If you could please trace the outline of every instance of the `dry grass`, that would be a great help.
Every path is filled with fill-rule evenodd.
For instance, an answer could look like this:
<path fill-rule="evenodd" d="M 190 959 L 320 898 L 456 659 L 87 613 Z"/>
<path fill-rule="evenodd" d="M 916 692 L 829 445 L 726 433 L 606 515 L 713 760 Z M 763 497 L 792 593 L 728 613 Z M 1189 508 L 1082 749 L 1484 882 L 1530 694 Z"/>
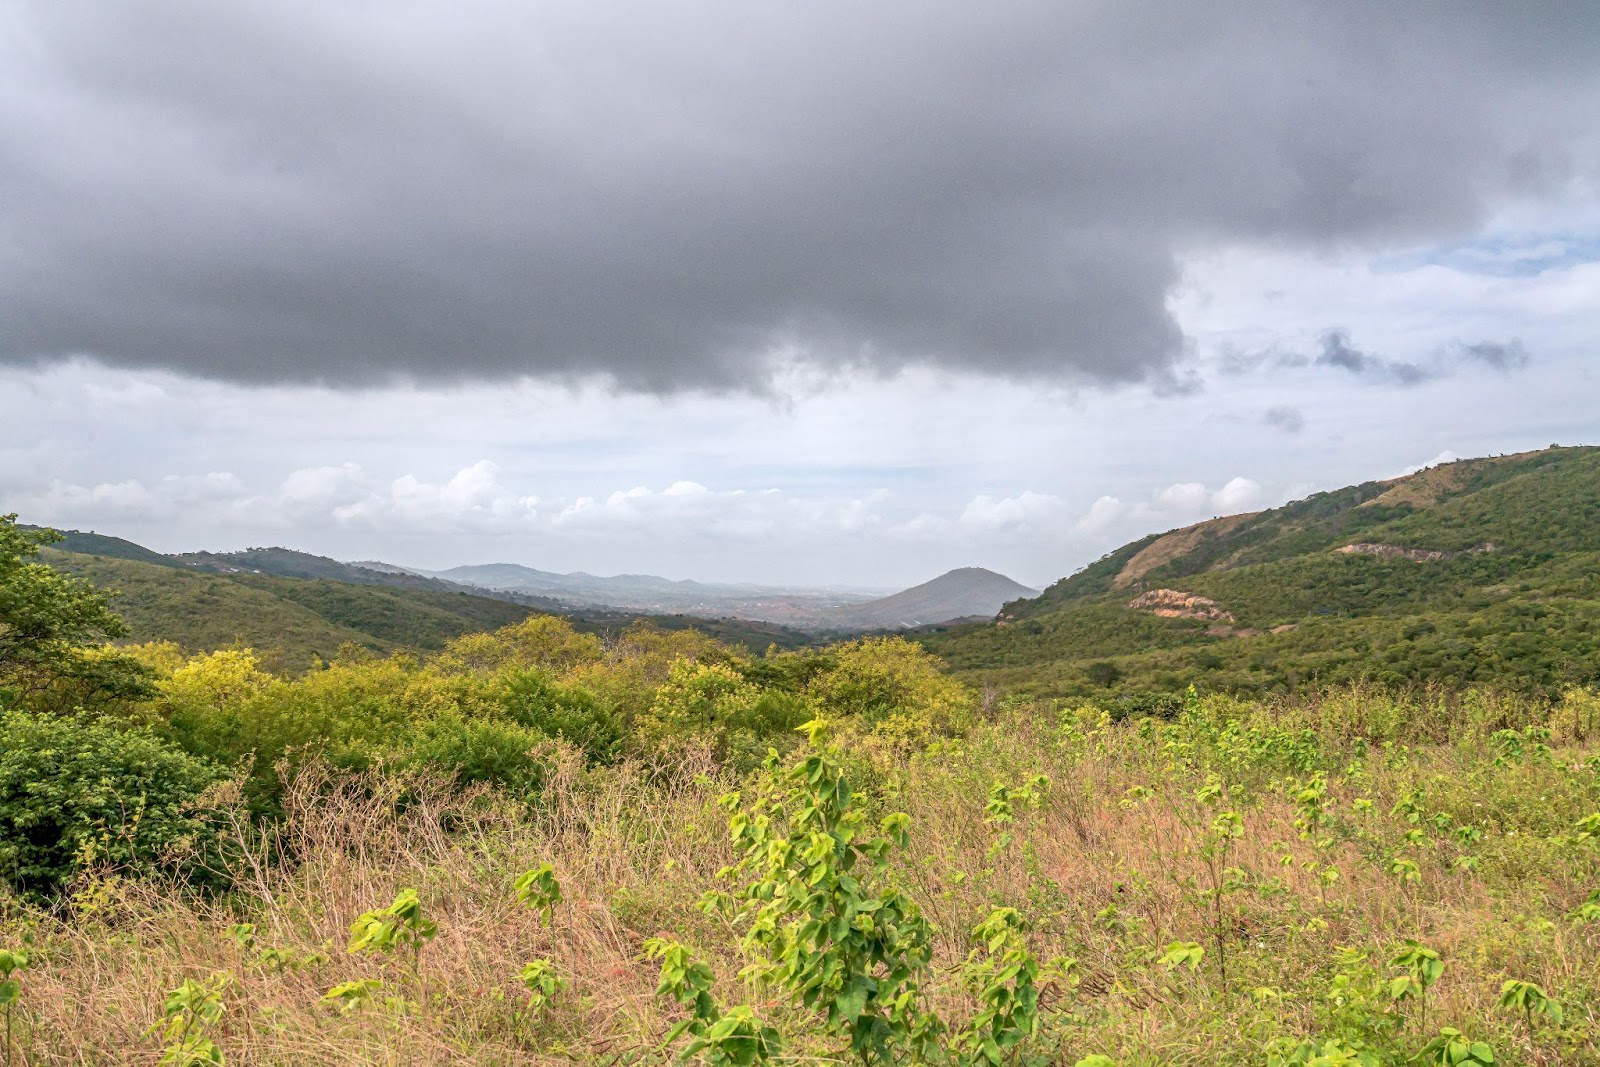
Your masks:
<path fill-rule="evenodd" d="M 1121 589 L 1143 578 L 1145 574 L 1190 552 L 1206 539 L 1224 538 L 1237 527 L 1260 513 L 1252 512 L 1215 518 L 1167 533 L 1143 549 L 1129 560 L 1113 580 L 1113 587 Z"/>
<path fill-rule="evenodd" d="M 1578 845 L 1550 842 L 1573 807 L 1600 803 L 1584 746 L 1557 747 L 1552 762 L 1485 771 L 1489 754 L 1455 745 L 1419 746 L 1402 759 L 1371 756 L 1329 786 L 1341 827 L 1326 850 L 1300 838 L 1281 767 L 1242 763 L 1225 776 L 1246 832 L 1223 863 L 1205 855 L 1206 828 L 1216 811 L 1194 799 L 1195 786 L 1221 767 L 1210 754 L 1186 768 L 1160 738 L 1086 719 L 1064 725 L 1024 710 L 937 751 L 905 757 L 868 742 L 846 757 L 915 823 L 902 876 L 940 928 L 933 1002 L 954 1019 L 971 1007 L 953 974 L 969 949 L 964 931 L 992 905 L 1015 904 L 1031 918 L 1037 953 L 1076 958 L 1076 986 L 1054 990 L 1042 1052 L 1067 1065 L 1091 1051 L 1133 1063 L 1263 1063 L 1274 1040 L 1326 1033 L 1342 1007 L 1328 998 L 1339 950 L 1360 950 L 1383 976 L 1394 944 L 1413 936 L 1442 953 L 1446 974 L 1428 998 L 1426 1029 L 1450 1024 L 1491 1040 L 1504 1064 L 1598 1063 L 1600 929 L 1566 922 L 1600 868 Z M 295 780 L 277 841 L 260 843 L 241 831 L 234 894 L 205 904 L 179 890 L 104 876 L 80 886 L 75 911 L 48 917 L 12 907 L 0 921 L 0 945 L 31 938 L 39 959 L 25 977 L 16 1064 L 156 1064 L 161 1049 L 146 1033 L 177 981 L 223 971 L 233 978 L 217 1040 L 232 1065 L 650 1063 L 674 1010 L 654 996 L 655 969 L 640 958 L 644 939 L 665 930 L 715 966 L 724 1002 L 749 1002 L 793 1037 L 794 1062 L 830 1062 L 813 1022 L 741 983 L 738 934 L 692 907 L 732 857 L 715 797 L 735 783 L 701 755 L 670 766 L 585 770 L 561 753 L 540 809 L 435 781 L 379 775 L 339 780 L 312 769 Z M 1479 873 L 1451 869 L 1456 850 L 1440 832 L 1413 850 L 1422 881 L 1406 886 L 1384 869 L 1410 826 L 1389 812 L 1402 793 L 1423 786 L 1434 811 L 1457 810 L 1488 781 Z M 440 928 L 413 977 L 405 961 L 350 956 L 343 950 L 351 920 L 413 885 Z M 1530 1038 L 1520 1020 L 1495 1007 L 1505 977 L 1533 980 L 1564 1001 L 1568 1025 Z M 1042 806 L 1020 812 L 1007 846 L 983 820 L 984 793 L 994 780 L 1018 784 L 1037 772 L 1053 780 Z M 512 898 L 513 876 L 546 860 L 554 864 L 566 898 L 549 929 Z M 335 981 L 380 976 L 413 1006 L 338 1014 L 320 1000 Z M 548 958 L 569 981 L 569 995 L 540 1019 L 528 1019 L 517 973 L 534 957 Z M 271 969 L 226 934 L 240 920 L 257 924 L 257 942 L 309 963 Z M 1197 941 L 1209 949 L 1201 970 L 1174 973 L 1154 960 L 1173 941 Z M 1220 908 L 1206 894 L 1225 865 L 1239 871 Z M 1408 1012 L 1400 1046 L 1421 1047 L 1423 1020 Z M 268 845 L 298 857 L 292 866 L 267 862 Z M 1317 873 L 1331 862 L 1341 874 L 1330 886 Z M 1362 795 L 1375 803 L 1364 817 L 1350 807 Z M 1227 983 L 1215 963 L 1229 956 Z"/>

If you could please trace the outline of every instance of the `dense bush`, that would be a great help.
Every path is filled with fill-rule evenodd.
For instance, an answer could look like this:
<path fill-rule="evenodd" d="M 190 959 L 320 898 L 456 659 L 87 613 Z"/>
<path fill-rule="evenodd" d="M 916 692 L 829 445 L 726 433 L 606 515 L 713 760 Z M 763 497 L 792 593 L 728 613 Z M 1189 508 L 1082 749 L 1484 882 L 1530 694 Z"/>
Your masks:
<path fill-rule="evenodd" d="M 618 714 L 592 693 L 582 687 L 561 685 L 547 672 L 535 668 L 510 675 L 503 698 L 505 713 L 518 724 L 548 737 L 566 740 L 579 747 L 593 762 L 607 763 L 613 761 L 623 750 L 628 737 L 626 724 Z"/>
<path fill-rule="evenodd" d="M 538 750 L 548 737 L 538 731 L 507 720 L 473 720 L 454 714 L 444 714 L 425 722 L 397 748 L 395 761 L 400 765 L 433 770 L 454 777 L 459 784 L 494 783 L 517 795 L 530 798 L 536 797 L 544 779 L 545 765 Z"/>
<path fill-rule="evenodd" d="M 222 777 L 218 769 L 143 731 L 123 731 L 105 724 L 12 711 L 0 714 L 0 878 L 27 896 L 43 897 L 57 890 L 88 863 L 148 869 L 159 863 L 164 852 L 179 845 L 203 826 L 193 804 L 204 790 Z"/>

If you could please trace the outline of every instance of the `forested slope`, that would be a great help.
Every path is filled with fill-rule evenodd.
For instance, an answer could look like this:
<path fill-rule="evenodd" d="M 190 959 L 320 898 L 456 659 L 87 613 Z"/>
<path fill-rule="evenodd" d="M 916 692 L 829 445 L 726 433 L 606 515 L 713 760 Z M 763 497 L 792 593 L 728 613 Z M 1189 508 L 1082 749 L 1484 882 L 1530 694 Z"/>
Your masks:
<path fill-rule="evenodd" d="M 1456 462 L 1390 481 L 1363 483 L 1256 514 L 1223 518 L 1133 542 L 1047 589 L 1040 597 L 1008 604 L 999 624 L 956 628 L 928 635 L 925 643 L 973 678 L 1013 684 L 1041 694 L 1179 688 L 1194 679 L 1218 689 L 1280 691 L 1304 682 L 1380 681 L 1386 684 L 1493 684 L 1550 691 L 1600 678 L 1600 449 L 1554 448 L 1534 453 Z"/>

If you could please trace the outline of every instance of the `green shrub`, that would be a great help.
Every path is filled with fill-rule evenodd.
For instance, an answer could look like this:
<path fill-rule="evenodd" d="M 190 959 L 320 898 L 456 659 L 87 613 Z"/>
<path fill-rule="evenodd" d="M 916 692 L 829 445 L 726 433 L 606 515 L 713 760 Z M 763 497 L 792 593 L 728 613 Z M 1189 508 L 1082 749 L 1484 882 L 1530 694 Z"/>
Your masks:
<path fill-rule="evenodd" d="M 0 715 L 0 877 L 24 895 L 40 900 L 56 892 L 90 860 L 148 870 L 160 864 L 164 852 L 202 829 L 204 820 L 193 811 L 193 801 L 223 775 L 213 764 L 191 757 L 172 745 L 143 731 L 123 731 L 98 723 L 12 711 Z"/>
<path fill-rule="evenodd" d="M 972 692 L 944 673 L 940 661 L 918 645 L 901 637 L 863 638 L 835 646 L 835 665 L 813 678 L 808 690 L 823 709 L 836 715 L 856 717 L 874 725 L 891 724 L 897 732 L 904 732 L 908 723 L 938 732 L 955 732 L 968 722 L 974 703 Z"/>
<path fill-rule="evenodd" d="M 433 769 L 453 775 L 459 783 L 492 783 L 529 798 L 536 796 L 542 787 L 545 763 L 534 752 L 548 741 L 543 733 L 511 721 L 470 719 L 446 712 L 422 724 L 407 746 L 399 749 L 399 761 L 408 766 Z"/>
<path fill-rule="evenodd" d="M 612 762 L 619 754 L 627 735 L 626 723 L 587 689 L 559 685 L 544 671 L 533 669 L 518 674 L 511 678 L 504 700 L 505 713 L 519 725 L 534 729 L 547 736 L 561 738 L 581 748 L 590 760 L 602 763 Z"/>

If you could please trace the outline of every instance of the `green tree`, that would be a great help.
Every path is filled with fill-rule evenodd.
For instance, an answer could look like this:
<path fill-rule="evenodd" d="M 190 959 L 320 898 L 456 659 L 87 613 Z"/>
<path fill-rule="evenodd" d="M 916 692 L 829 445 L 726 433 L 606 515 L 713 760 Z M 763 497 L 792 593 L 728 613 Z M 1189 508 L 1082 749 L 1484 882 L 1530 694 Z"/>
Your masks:
<path fill-rule="evenodd" d="M 99 646 L 128 632 L 126 625 L 110 608 L 107 596 L 85 581 L 67 576 L 36 559 L 41 549 L 62 539 L 56 531 L 20 527 L 15 514 L 0 515 L 0 708 L 49 693 L 64 694 L 67 700 L 96 696 L 134 696 L 147 694 L 146 672 L 129 658 L 104 652 Z"/>

